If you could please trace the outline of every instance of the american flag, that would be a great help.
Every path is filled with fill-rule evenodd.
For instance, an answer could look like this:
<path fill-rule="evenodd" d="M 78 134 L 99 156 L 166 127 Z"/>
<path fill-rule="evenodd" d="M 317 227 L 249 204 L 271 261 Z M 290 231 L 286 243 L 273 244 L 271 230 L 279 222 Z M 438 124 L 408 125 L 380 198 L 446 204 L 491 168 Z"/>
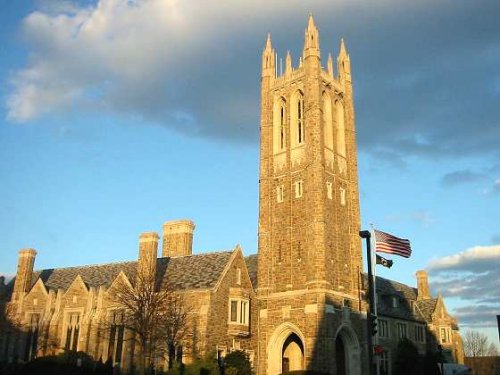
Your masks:
<path fill-rule="evenodd" d="M 381 231 L 374 230 L 375 236 L 375 248 L 376 252 L 380 252 L 385 253 L 398 255 L 406 258 L 410 257 L 411 253 L 410 241 L 407 239 L 402 239 Z"/>

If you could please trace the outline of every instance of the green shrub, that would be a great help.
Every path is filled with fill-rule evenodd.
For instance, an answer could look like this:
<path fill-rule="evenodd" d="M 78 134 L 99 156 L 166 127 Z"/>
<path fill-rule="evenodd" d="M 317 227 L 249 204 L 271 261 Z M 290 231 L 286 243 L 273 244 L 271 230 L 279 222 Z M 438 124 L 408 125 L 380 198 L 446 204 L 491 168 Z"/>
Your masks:
<path fill-rule="evenodd" d="M 252 373 L 251 364 L 249 360 L 248 355 L 243 351 L 237 350 L 231 352 L 225 356 L 224 360 L 226 375 L 251 375 Z"/>

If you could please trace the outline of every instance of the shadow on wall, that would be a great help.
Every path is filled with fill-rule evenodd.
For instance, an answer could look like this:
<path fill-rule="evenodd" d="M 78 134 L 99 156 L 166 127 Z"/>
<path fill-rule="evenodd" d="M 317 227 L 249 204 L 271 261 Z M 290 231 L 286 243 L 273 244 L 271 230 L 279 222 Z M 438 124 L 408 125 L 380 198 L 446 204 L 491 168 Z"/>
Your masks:
<path fill-rule="evenodd" d="M 360 312 L 360 306 L 350 306 L 347 300 L 342 304 L 327 298 L 325 312 L 316 328 L 317 339 L 311 351 L 306 350 L 300 337 L 293 333 L 285 340 L 281 349 L 283 373 L 300 371 L 304 373 L 303 364 L 307 363 L 305 372 L 318 374 L 347 375 L 368 374 L 368 354 L 366 313 Z M 385 337 L 377 337 L 378 352 L 374 356 L 379 363 L 380 374 L 426 375 L 439 374 L 440 363 L 453 362 L 455 354 L 451 348 L 440 350 L 439 339 L 428 329 L 427 324 L 419 313 L 415 312 L 414 300 L 415 296 L 406 295 L 388 282 L 384 287 L 383 294 L 379 306 L 379 324 L 377 328 L 380 336 L 380 319 L 387 322 Z M 391 296 L 398 296 L 398 304 L 393 306 Z M 366 306 L 367 302 L 363 294 L 361 305 Z M 306 352 L 312 353 L 310 358 L 304 358 Z"/>

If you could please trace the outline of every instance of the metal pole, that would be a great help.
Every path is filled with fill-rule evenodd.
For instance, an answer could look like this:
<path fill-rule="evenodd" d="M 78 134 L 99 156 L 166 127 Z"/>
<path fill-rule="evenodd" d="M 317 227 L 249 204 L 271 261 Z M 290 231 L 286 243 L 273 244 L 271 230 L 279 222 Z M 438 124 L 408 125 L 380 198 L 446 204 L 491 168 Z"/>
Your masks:
<path fill-rule="evenodd" d="M 367 253 L 368 273 L 368 288 L 369 306 L 367 320 L 367 332 L 368 354 L 368 367 L 370 375 L 374 375 L 373 356 L 373 350 L 371 318 L 373 312 L 373 308 L 375 299 L 373 280 L 372 265 L 371 240 L 370 242 L 371 235 L 370 231 L 360 231 L 359 233 L 360 237 L 366 240 Z"/>

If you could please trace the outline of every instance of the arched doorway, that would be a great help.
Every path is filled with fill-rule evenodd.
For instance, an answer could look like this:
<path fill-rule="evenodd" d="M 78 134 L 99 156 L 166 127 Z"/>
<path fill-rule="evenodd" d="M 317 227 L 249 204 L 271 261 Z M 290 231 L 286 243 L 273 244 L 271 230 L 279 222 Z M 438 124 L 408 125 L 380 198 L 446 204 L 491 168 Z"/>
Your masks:
<path fill-rule="evenodd" d="M 291 333 L 285 341 L 283 345 L 282 354 L 282 373 L 292 371 L 300 370 L 304 369 L 304 350 L 303 345 L 299 337 L 295 333 Z"/>
<path fill-rule="evenodd" d="M 337 332 L 335 343 L 335 365 L 336 375 L 361 375 L 361 367 L 360 346 L 356 334 L 350 326 L 341 326 Z"/>
<path fill-rule="evenodd" d="M 344 344 L 342 338 L 338 335 L 335 342 L 335 347 L 336 371 L 337 369 L 336 375 L 346 375 L 346 371 L 345 364 L 346 366 L 345 355 L 345 351 Z"/>
<path fill-rule="evenodd" d="M 268 342 L 267 351 L 267 375 L 277 375 L 287 371 L 301 370 L 305 369 L 305 355 L 306 350 L 304 337 L 299 329 L 294 324 L 286 322 L 275 329 Z"/>

